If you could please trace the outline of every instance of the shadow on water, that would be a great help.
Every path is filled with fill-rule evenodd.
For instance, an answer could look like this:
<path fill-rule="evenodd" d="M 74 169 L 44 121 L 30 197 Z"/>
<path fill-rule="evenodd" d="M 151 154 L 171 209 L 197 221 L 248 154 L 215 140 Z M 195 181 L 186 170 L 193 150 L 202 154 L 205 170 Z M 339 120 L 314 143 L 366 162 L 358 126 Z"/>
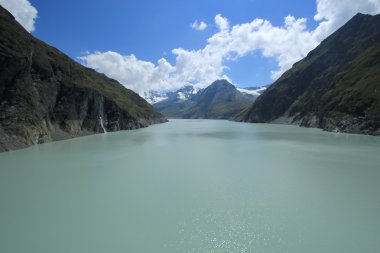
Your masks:
<path fill-rule="evenodd" d="M 224 140 L 235 139 L 239 139 L 237 138 L 244 137 L 235 132 L 230 132 L 224 131 L 226 132 L 207 132 L 203 133 L 195 134 L 194 135 L 201 138 L 212 138 Z"/>
<path fill-rule="evenodd" d="M 148 132 L 143 132 L 145 133 L 140 133 L 132 137 L 131 140 L 136 144 L 140 144 L 138 145 L 144 144 L 148 142 L 150 142 L 156 138 L 156 135 Z"/>

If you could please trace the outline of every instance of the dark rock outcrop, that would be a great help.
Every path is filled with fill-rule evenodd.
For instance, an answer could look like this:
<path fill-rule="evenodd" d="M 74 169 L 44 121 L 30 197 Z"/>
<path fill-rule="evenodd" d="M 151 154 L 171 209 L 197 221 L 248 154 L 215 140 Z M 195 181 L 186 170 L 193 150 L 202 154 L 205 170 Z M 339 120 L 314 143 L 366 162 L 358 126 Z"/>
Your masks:
<path fill-rule="evenodd" d="M 331 131 L 380 135 L 380 15 L 373 16 L 358 14 L 341 28 L 325 40 L 315 49 L 308 54 L 306 58 L 295 64 L 290 70 L 285 73 L 257 99 L 253 105 L 237 117 L 237 121 L 283 123 L 296 124 L 307 127 L 316 127 Z"/>
<path fill-rule="evenodd" d="M 134 129 L 147 126 L 154 123 L 165 122 L 165 118 L 136 93 L 127 89 L 116 81 L 83 66 L 74 61 L 58 50 L 33 37 L 17 23 L 12 15 L 0 6 L 0 151 L 4 151 L 27 147 L 35 144 L 59 140 L 108 131 Z"/>

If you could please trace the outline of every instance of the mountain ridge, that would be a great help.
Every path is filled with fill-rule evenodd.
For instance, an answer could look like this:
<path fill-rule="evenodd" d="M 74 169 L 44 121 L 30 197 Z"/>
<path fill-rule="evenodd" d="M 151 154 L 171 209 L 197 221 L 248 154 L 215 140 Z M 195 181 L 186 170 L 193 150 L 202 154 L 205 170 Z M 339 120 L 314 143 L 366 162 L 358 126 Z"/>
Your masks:
<path fill-rule="evenodd" d="M 195 93 L 191 86 L 184 87 L 176 92 L 169 93 L 169 95 L 167 99 L 154 104 L 152 105 L 166 116 L 170 118 L 184 118 L 191 119 L 195 118 L 218 119 L 232 119 L 234 115 L 250 105 L 255 100 L 259 93 L 253 91 L 251 92 L 244 93 L 240 91 L 233 85 L 226 80 L 223 79 L 217 80 L 207 87 Z"/>

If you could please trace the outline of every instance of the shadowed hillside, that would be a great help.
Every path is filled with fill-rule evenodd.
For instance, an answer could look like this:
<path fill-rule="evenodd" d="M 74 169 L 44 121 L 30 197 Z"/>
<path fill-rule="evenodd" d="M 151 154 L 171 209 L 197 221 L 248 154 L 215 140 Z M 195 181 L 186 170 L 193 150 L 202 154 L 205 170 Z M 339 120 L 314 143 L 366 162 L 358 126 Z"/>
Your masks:
<path fill-rule="evenodd" d="M 290 123 L 308 127 L 316 127 L 331 131 L 336 131 L 380 135 L 380 128 L 380 15 L 373 16 L 358 14 L 341 28 L 325 40 L 314 50 L 309 53 L 306 58 L 297 63 L 260 96 L 251 107 L 237 117 L 237 121 L 258 122 Z"/>
<path fill-rule="evenodd" d="M 83 66 L 77 63 L 58 50 L 31 36 L 14 18 L 9 12 L 0 6 L 0 151 L 23 148 L 34 144 L 64 139 L 107 131 L 113 131 L 145 127 L 153 123 L 164 122 L 166 119 L 142 98 L 132 91 L 127 89 L 116 81 Z"/>

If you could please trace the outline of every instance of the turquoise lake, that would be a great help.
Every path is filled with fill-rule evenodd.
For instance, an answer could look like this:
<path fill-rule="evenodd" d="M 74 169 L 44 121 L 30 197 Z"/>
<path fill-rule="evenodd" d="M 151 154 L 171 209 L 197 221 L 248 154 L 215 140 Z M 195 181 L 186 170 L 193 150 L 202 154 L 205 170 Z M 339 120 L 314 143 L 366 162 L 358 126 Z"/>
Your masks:
<path fill-rule="evenodd" d="M 323 252 L 346 253 L 371 253 L 380 252 L 380 137 L 330 133 L 315 129 L 300 128 L 295 126 L 239 123 L 214 120 L 172 120 L 168 123 L 156 125 L 143 129 L 102 134 L 35 146 L 27 149 L 0 154 L 0 253 L 106 253 L 238 252 L 319 253 Z"/>

